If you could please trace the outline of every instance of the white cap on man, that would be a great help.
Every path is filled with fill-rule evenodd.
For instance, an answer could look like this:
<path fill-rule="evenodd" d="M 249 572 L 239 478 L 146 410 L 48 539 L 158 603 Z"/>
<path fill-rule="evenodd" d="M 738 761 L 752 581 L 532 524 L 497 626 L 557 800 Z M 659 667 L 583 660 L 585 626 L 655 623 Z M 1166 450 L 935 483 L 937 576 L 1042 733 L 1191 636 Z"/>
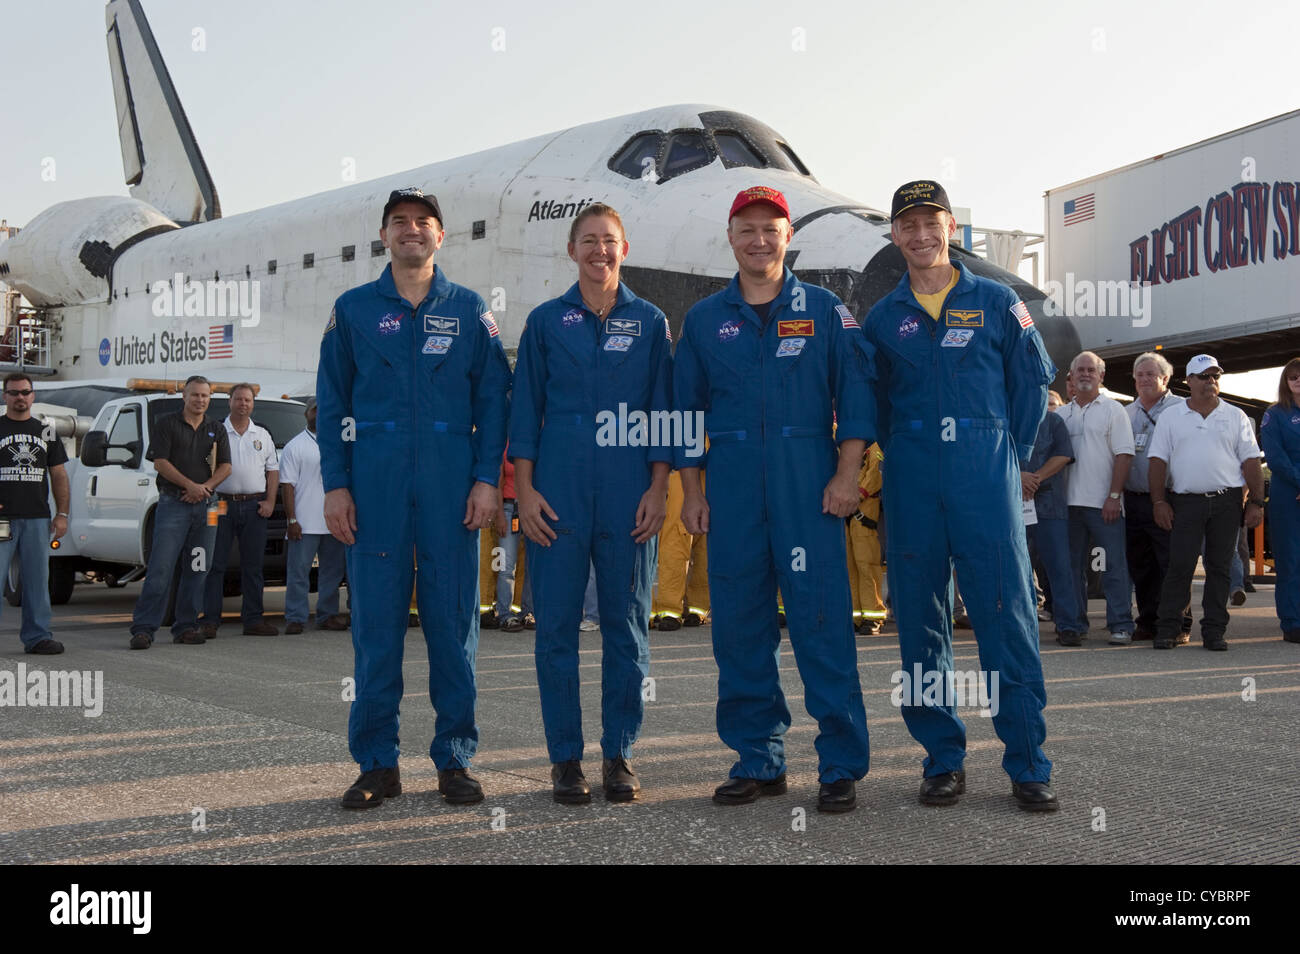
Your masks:
<path fill-rule="evenodd" d="M 1193 357 L 1188 363 L 1186 367 L 1186 375 L 1189 377 L 1193 375 L 1204 373 L 1211 369 L 1216 369 L 1222 372 L 1223 370 L 1216 358 L 1207 354 L 1201 354 Z"/>

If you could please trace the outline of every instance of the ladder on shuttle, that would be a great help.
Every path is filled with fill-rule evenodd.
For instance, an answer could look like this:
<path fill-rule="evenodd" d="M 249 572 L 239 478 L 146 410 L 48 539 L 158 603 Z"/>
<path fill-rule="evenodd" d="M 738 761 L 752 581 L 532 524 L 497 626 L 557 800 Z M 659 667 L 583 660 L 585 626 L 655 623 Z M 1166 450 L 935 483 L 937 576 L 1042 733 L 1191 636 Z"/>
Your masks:
<path fill-rule="evenodd" d="M 18 320 L 0 329 L 0 371 L 6 372 L 20 370 L 37 375 L 52 375 L 54 371 L 51 362 L 50 342 L 52 329 L 44 324 L 34 313 L 25 310 L 18 312 Z"/>

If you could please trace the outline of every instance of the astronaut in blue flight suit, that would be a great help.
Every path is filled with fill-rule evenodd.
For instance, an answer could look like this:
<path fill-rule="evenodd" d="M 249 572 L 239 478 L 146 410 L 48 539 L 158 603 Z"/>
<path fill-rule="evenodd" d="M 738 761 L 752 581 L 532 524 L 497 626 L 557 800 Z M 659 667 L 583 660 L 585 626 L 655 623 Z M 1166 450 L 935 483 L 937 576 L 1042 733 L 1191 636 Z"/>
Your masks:
<path fill-rule="evenodd" d="M 595 567 L 602 645 L 602 784 L 607 801 L 636 800 L 641 785 L 628 760 L 644 719 L 643 685 L 649 670 L 648 628 L 659 532 L 664 520 L 674 434 L 660 423 L 670 419 L 671 339 L 665 314 L 620 283 L 619 268 L 629 248 L 620 218 L 614 209 L 599 203 L 585 207 L 572 224 L 567 252 L 578 265 L 579 279 L 565 294 L 532 310 L 521 338 L 512 401 L 509 452 L 514 463 L 520 525 L 531 541 L 528 566 L 536 624 L 535 657 L 555 801 L 571 805 L 590 802 L 590 789 L 581 770 L 583 751 L 578 644 L 588 567 Z"/>
<path fill-rule="evenodd" d="M 1038 622 L 1022 513 L 1020 466 L 1030 458 L 1054 369 L 1026 307 L 1012 290 L 949 261 L 948 243 L 956 228 L 947 195 L 939 184 L 924 179 L 899 187 L 892 202 L 892 237 L 909 269 L 896 288 L 872 307 L 863 328 L 876 350 L 880 437 L 885 453 L 884 499 L 888 529 L 887 565 L 905 675 L 943 681 L 939 699 L 905 691 L 902 712 L 910 733 L 927 749 L 919 800 L 930 805 L 953 805 L 964 791 L 965 727 L 957 715 L 952 681 L 952 571 L 954 562 L 986 675 L 995 731 L 1006 745 L 1003 766 L 1011 777 L 1015 799 L 1027 811 L 1051 811 L 1059 806 L 1049 784 L 1051 764 L 1043 752 L 1045 691 L 1038 647 Z"/>
<path fill-rule="evenodd" d="M 413 188 L 393 192 L 384 208 L 380 235 L 393 259 L 377 281 L 350 290 L 337 299 L 322 340 L 317 386 L 319 439 L 327 527 L 346 545 L 355 659 L 355 697 L 349 717 L 349 748 L 362 773 L 343 798 L 344 808 L 370 808 L 401 792 L 398 764 L 399 703 L 403 693 L 402 658 L 414 575 L 429 659 L 429 692 L 437 717 L 430 754 L 438 769 L 439 790 L 448 803 L 467 804 L 482 800 L 481 786 L 467 771 L 477 747 L 475 661 L 478 638 L 478 532 L 499 508 L 498 478 L 505 445 L 511 375 L 494 319 L 478 294 L 450 282 L 432 260 L 443 239 L 443 219 L 436 198 Z"/>
<path fill-rule="evenodd" d="M 701 462 L 678 451 L 684 496 L 682 519 L 688 534 L 709 533 L 709 577 L 715 658 L 719 667 L 718 736 L 740 756 L 713 800 L 720 804 L 742 804 L 786 791 L 784 735 L 792 720 L 780 686 L 777 593 L 779 584 L 809 714 L 818 721 L 819 811 L 846 812 L 856 806 L 856 783 L 869 769 L 869 741 L 858 673 L 843 519 L 858 507 L 857 477 L 866 444 L 876 439 L 871 350 L 856 320 L 832 292 L 800 281 L 783 265 L 792 230 L 787 201 L 778 190 L 754 186 L 735 197 L 727 233 L 740 270 L 727 288 L 701 301 L 687 313 L 674 360 L 674 406 L 685 414 L 703 412 L 709 439 L 707 500 L 700 486 Z"/>
<path fill-rule="evenodd" d="M 1275 593 L 1276 610 L 1285 641 L 1300 644 L 1300 358 L 1292 358 L 1283 368 L 1279 385 L 1279 402 L 1268 409 L 1261 420 L 1260 441 L 1271 476 L 1267 515 L 1277 574 Z"/>

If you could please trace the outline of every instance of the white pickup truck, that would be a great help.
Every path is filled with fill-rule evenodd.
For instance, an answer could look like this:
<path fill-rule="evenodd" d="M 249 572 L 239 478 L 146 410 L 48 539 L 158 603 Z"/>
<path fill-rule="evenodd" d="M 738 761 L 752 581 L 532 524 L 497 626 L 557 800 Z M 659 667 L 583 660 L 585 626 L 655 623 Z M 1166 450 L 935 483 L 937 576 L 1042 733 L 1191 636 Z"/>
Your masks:
<path fill-rule="evenodd" d="M 158 499 L 155 467 L 147 457 L 153 428 L 160 416 L 182 410 L 181 395 L 137 390 L 111 398 L 99 410 L 80 442 L 79 455 L 66 464 L 70 485 L 69 531 L 51 552 L 49 584 L 52 605 L 65 604 L 71 599 L 77 575 L 116 588 L 144 577 L 152 538 L 153 518 Z M 252 418 L 270 432 L 278 450 L 305 427 L 304 405 L 301 401 L 258 397 Z M 264 567 L 266 585 L 282 585 L 285 580 L 285 515 L 278 500 L 270 521 Z M 87 427 L 85 420 L 55 413 L 46 417 L 65 440 Z M 240 576 L 237 546 L 232 548 L 226 572 L 226 595 L 238 594 Z M 213 394 L 207 416 L 222 421 L 229 413 L 228 394 Z M 5 596 L 13 606 L 21 603 L 15 560 L 5 582 Z"/>

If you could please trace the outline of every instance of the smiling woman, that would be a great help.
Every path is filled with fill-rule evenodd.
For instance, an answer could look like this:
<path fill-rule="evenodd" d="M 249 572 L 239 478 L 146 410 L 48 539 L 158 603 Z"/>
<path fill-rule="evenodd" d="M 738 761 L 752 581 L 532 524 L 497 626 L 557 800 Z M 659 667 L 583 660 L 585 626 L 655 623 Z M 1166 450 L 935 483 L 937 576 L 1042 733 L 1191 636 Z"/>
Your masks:
<path fill-rule="evenodd" d="M 578 268 L 578 280 L 565 294 L 536 308 L 529 316 L 520 343 L 512 403 L 509 453 L 513 461 L 521 529 L 536 546 L 529 549 L 529 571 L 536 619 L 536 662 L 555 801 L 567 804 L 589 803 L 592 793 L 580 766 L 584 749 L 579 696 L 579 626 L 589 567 L 595 566 L 603 649 L 602 780 L 607 801 L 636 800 L 641 784 L 628 762 L 644 716 L 643 687 L 649 672 L 648 628 L 658 534 L 664 520 L 672 447 L 608 439 L 598 425 L 617 409 L 646 417 L 669 414 L 670 337 L 665 314 L 620 283 L 620 266 L 630 249 L 620 215 L 612 208 L 599 203 L 584 207 L 571 225 L 567 252 Z"/>

